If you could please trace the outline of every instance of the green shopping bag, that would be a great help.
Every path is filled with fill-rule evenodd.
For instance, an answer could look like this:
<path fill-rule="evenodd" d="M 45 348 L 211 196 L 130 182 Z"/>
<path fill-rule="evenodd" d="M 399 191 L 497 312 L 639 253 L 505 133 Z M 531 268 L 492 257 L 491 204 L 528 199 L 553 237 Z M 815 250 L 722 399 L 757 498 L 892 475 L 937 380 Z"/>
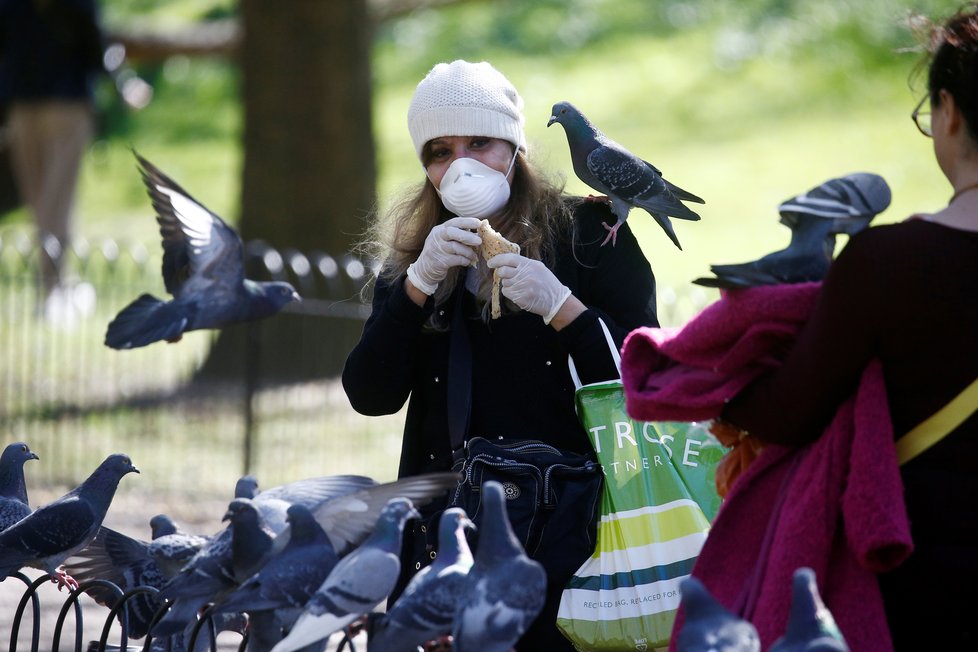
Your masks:
<path fill-rule="evenodd" d="M 588 432 L 605 475 L 596 547 L 592 556 L 578 569 L 563 591 L 556 624 L 580 651 L 649 650 L 667 646 L 673 622 L 680 603 L 680 582 L 689 575 L 721 502 L 715 488 L 716 467 L 726 450 L 707 429 L 707 423 L 642 422 L 631 419 L 625 409 L 624 392 L 620 380 L 581 386 L 576 395 L 579 417 Z"/>

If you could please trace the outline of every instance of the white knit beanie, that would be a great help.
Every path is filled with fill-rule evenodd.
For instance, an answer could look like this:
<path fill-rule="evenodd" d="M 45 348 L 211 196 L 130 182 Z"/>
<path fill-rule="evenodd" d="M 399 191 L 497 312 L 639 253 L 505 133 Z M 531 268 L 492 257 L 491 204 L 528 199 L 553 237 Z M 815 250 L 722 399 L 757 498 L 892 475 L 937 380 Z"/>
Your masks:
<path fill-rule="evenodd" d="M 506 77 L 487 62 L 471 63 L 461 59 L 448 63 L 438 63 L 417 86 L 408 111 L 408 128 L 419 158 L 426 143 L 434 138 L 446 136 L 482 136 L 498 138 L 508 141 L 525 152 L 527 148 L 524 130 L 523 100 Z"/>

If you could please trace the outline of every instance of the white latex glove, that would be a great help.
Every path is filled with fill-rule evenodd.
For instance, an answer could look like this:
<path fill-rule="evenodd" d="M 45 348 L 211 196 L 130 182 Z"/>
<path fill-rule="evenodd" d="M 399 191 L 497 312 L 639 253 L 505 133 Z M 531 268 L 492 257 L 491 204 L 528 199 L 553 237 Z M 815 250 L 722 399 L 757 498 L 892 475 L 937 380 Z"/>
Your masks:
<path fill-rule="evenodd" d="M 429 233 L 418 259 L 407 268 L 407 275 L 413 285 L 426 295 L 433 295 L 438 286 L 446 277 L 450 268 L 471 265 L 478 260 L 477 248 L 481 243 L 481 239 L 474 231 L 479 228 L 480 219 L 471 217 L 454 217 L 434 227 Z"/>
<path fill-rule="evenodd" d="M 541 316 L 548 325 L 572 292 L 557 279 L 557 277 L 541 261 L 528 258 L 519 254 L 509 253 L 496 255 L 486 264 L 489 268 L 495 270 L 501 280 L 501 293 L 522 309 Z"/>

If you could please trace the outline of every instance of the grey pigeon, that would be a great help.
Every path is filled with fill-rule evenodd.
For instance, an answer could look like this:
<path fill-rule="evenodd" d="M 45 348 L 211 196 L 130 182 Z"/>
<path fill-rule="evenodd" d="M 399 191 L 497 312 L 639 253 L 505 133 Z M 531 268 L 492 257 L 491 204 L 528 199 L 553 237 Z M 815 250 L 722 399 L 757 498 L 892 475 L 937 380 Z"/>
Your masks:
<path fill-rule="evenodd" d="M 229 522 L 228 528 L 208 542 L 184 567 L 179 573 L 163 586 L 160 596 L 171 602 L 169 611 L 152 629 L 152 635 L 160 637 L 180 633 L 196 619 L 198 609 L 210 602 L 219 601 L 260 568 L 271 550 L 273 534 L 267 527 L 252 500 L 245 498 L 236 498 L 230 502 L 223 519 Z"/>
<path fill-rule="evenodd" d="M 544 606 L 546 591 L 546 575 L 542 565 L 528 557 L 512 530 L 506 510 L 504 492 L 501 483 L 489 481 L 483 484 L 482 509 L 484 509 L 473 566 L 468 574 L 466 591 L 459 601 L 453 624 L 453 651 L 458 652 L 508 652 L 529 627 Z"/>
<path fill-rule="evenodd" d="M 59 568 L 63 562 L 86 547 L 96 535 L 102 523 L 122 477 L 131 472 L 139 472 L 127 454 L 114 454 L 106 458 L 82 484 L 56 500 L 40 507 L 29 515 L 0 533 L 0 581 L 24 566 L 34 567 L 45 571 L 62 585 L 77 589 L 77 582 Z"/>
<path fill-rule="evenodd" d="M 690 576 L 681 583 L 682 601 L 685 617 L 684 624 L 676 636 L 676 651 L 681 652 L 760 652 L 761 648 L 760 639 L 756 629 L 750 622 L 740 619 L 725 608 L 714 598 L 698 578 Z"/>
<path fill-rule="evenodd" d="M 797 568 L 793 576 L 792 598 L 788 622 L 785 634 L 772 645 L 769 652 L 848 652 L 849 649 L 833 617 L 822 601 L 819 595 L 814 571 L 808 567 Z"/>
<path fill-rule="evenodd" d="M 440 518 L 437 554 L 433 563 L 420 570 L 411 580 L 397 601 L 376 624 L 367 641 L 368 652 L 415 652 L 419 645 L 450 633 L 455 611 L 467 587 L 466 578 L 473 564 L 473 559 L 464 531 L 475 527 L 461 508 L 454 507 L 445 510 Z"/>
<path fill-rule="evenodd" d="M 177 575 L 183 568 L 208 542 L 209 538 L 205 536 L 189 534 L 179 529 L 168 516 L 161 514 L 153 517 L 150 522 L 152 533 L 152 541 L 148 543 L 146 550 L 147 554 L 158 566 L 165 581 L 168 581 Z"/>
<path fill-rule="evenodd" d="M 889 187 L 880 175 L 868 173 L 855 173 L 842 177 L 832 179 L 802 194 L 785 201 L 779 206 L 780 222 L 791 230 L 791 240 L 786 248 L 766 255 L 755 261 L 738 264 L 710 265 L 714 277 L 697 278 L 694 283 L 709 287 L 732 288 L 821 281 L 832 263 L 837 234 L 852 235 L 867 227 L 873 218 L 888 207 L 892 196 Z"/>
<path fill-rule="evenodd" d="M 573 168 L 576 174 L 585 184 L 609 198 L 612 213 L 618 218 L 614 226 L 604 225 L 609 233 L 602 245 L 610 241 L 615 244 L 617 231 L 626 220 L 632 207 L 642 208 L 652 216 L 678 248 L 682 249 L 669 217 L 696 221 L 701 217 L 684 205 L 683 201 L 705 203 L 703 199 L 665 180 L 659 169 L 628 151 L 623 146 L 608 138 L 569 102 L 558 102 L 552 108 L 548 127 L 555 123 L 563 125 L 568 140 Z"/>
<path fill-rule="evenodd" d="M 151 546 L 162 539 L 186 538 L 193 536 L 180 533 L 173 520 L 163 514 L 151 518 L 152 543 L 133 538 L 102 525 L 95 537 L 84 550 L 65 561 L 65 571 L 80 583 L 92 580 L 108 580 L 125 592 L 140 587 L 148 587 L 160 590 L 168 578 L 161 565 L 150 552 Z M 128 611 L 128 635 L 133 638 L 141 638 L 148 633 L 149 623 L 163 605 L 163 599 L 154 593 L 141 593 L 130 598 L 126 603 Z M 116 606 L 117 598 L 115 592 L 100 586 L 94 586 L 86 593 L 98 603 L 110 608 Z M 203 541 L 201 537 L 194 538 Z"/>
<path fill-rule="evenodd" d="M 260 640 L 259 649 L 268 650 L 283 637 L 281 631 L 290 629 L 310 598 L 322 584 L 339 559 L 325 533 L 305 505 L 295 504 L 288 507 L 288 521 L 292 534 L 286 546 L 278 551 L 273 551 L 267 563 L 254 575 L 243 583 L 214 608 L 213 614 L 234 613 L 248 613 L 252 624 L 249 637 L 249 649 Z"/>
<path fill-rule="evenodd" d="M 127 349 L 145 346 L 157 341 L 177 342 L 184 332 L 201 329 L 217 329 L 233 323 L 262 319 L 275 314 L 290 302 L 299 300 L 299 296 L 291 285 L 285 282 L 257 282 L 245 278 L 243 246 L 239 235 L 219 217 L 194 199 L 171 179 L 136 153 L 143 180 L 156 211 L 164 250 L 162 272 L 166 290 L 174 297 L 170 302 L 144 293 L 121 311 L 109 325 L 105 337 L 105 344 L 114 349 Z"/>
<path fill-rule="evenodd" d="M 40 459 L 24 442 L 15 442 L 6 446 L 0 456 L 0 532 L 17 522 L 31 513 L 23 468 L 26 461 Z"/>
<path fill-rule="evenodd" d="M 369 612 L 386 599 L 394 588 L 400 572 L 400 554 L 403 530 L 407 520 L 421 517 L 408 498 L 396 497 L 389 500 L 378 517 L 374 530 L 360 546 L 339 561 L 308 602 L 304 610 L 286 637 L 272 648 L 272 652 L 291 652 L 322 640 Z"/>

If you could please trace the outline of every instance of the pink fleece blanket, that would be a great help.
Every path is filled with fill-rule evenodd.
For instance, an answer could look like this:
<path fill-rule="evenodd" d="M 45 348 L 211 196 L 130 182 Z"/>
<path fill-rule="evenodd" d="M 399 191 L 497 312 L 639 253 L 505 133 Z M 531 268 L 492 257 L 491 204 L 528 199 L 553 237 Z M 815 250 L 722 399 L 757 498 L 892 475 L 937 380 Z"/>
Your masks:
<path fill-rule="evenodd" d="M 734 484 L 717 516 L 693 572 L 724 606 L 755 623 L 765 649 L 784 633 L 790 604 L 792 574 L 800 565 L 815 569 L 820 591 L 852 650 L 876 652 L 892 649 L 875 573 L 892 569 L 908 556 L 912 549 L 880 364 L 868 365 L 857 391 L 840 409 L 822 437 L 800 450 L 769 445 Z M 818 283 L 798 286 L 777 286 L 730 292 L 679 331 L 641 329 L 629 335 L 621 356 L 628 411 L 636 418 L 647 420 L 703 419 L 718 415 L 723 403 L 766 368 L 777 364 L 795 337 L 817 295 Z M 684 620 L 681 609 L 673 631 L 678 632 Z"/>

